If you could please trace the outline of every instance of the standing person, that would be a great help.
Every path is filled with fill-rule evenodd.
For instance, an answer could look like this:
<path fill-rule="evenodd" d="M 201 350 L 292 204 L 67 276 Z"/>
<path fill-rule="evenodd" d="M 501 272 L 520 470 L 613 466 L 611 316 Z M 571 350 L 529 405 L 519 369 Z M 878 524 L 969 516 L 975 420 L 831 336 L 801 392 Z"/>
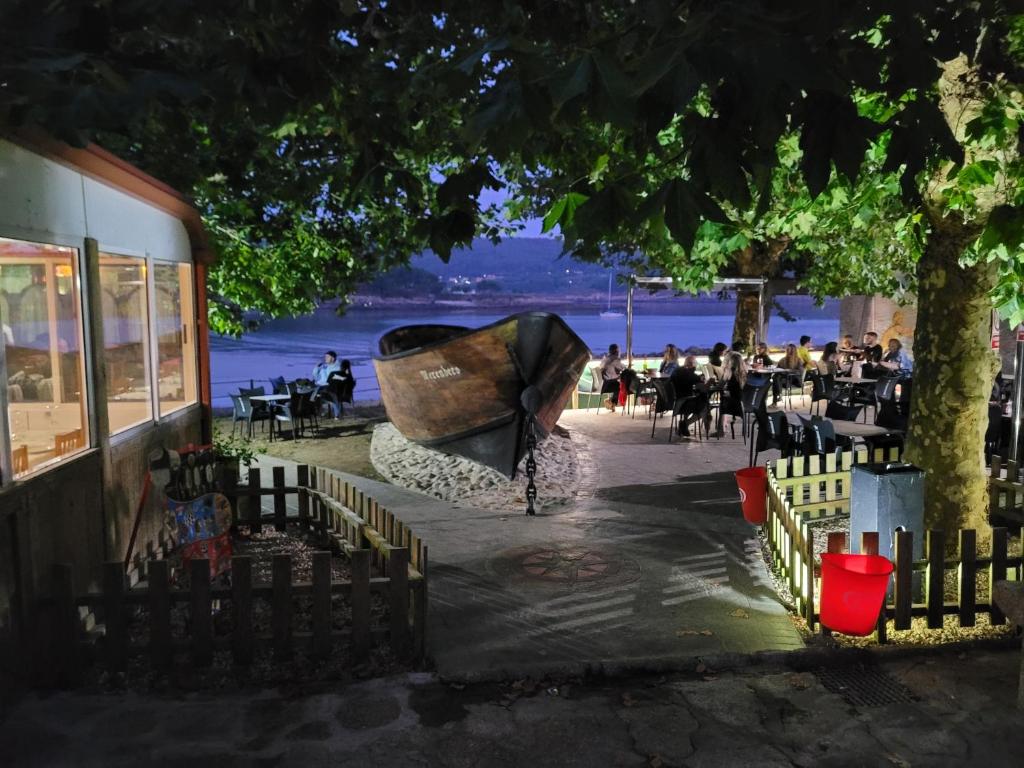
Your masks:
<path fill-rule="evenodd" d="M 814 362 L 811 357 L 811 337 L 807 335 L 802 335 L 800 339 L 799 345 L 797 349 L 797 353 L 804 369 L 813 369 L 816 367 Z"/>
<path fill-rule="evenodd" d="M 663 359 L 659 367 L 659 372 L 662 376 L 669 377 L 679 368 L 679 352 L 677 346 L 671 343 L 666 345 L 663 355 Z"/>
<path fill-rule="evenodd" d="M 603 401 L 605 407 L 614 412 L 619 390 L 619 380 L 622 372 L 626 367 L 619 355 L 619 348 L 617 344 L 611 344 L 606 355 L 602 359 L 599 366 L 602 383 L 601 395 L 609 392 L 610 396 Z"/>

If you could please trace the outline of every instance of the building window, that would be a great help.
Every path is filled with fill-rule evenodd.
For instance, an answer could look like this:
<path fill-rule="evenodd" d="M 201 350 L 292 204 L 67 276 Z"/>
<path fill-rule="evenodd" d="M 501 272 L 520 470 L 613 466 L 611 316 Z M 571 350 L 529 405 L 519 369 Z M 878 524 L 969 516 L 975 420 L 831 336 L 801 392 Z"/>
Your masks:
<path fill-rule="evenodd" d="M 149 323 L 145 263 L 143 259 L 101 254 L 99 261 L 107 389 L 109 430 L 114 434 L 152 419 L 153 412 L 149 350 Z"/>
<path fill-rule="evenodd" d="M 87 449 L 89 442 L 86 401 L 78 258 L 77 249 L 0 238 L 0 314 L 5 348 L 9 430 L 8 438 L 15 478 Z"/>
<path fill-rule="evenodd" d="M 154 288 L 154 318 L 157 341 L 159 410 L 161 416 L 171 413 L 197 401 L 195 306 L 193 291 L 192 266 L 188 264 L 153 262 Z"/>

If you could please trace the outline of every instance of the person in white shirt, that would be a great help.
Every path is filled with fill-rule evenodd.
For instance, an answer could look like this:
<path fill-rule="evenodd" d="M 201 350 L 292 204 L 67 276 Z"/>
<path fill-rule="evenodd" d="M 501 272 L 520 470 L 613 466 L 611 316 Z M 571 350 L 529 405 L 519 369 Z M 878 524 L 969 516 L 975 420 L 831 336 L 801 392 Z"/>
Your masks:
<path fill-rule="evenodd" d="M 329 350 L 324 355 L 323 362 L 319 363 L 313 370 L 312 376 L 314 383 L 317 387 L 322 387 L 327 385 L 331 375 L 341 370 L 338 361 L 336 352 Z"/>
<path fill-rule="evenodd" d="M 609 397 L 604 400 L 605 407 L 614 412 L 619 390 L 619 379 L 622 372 L 626 367 L 619 356 L 619 348 L 617 344 L 611 344 L 607 353 L 600 362 L 599 369 L 602 381 L 601 394 L 609 393 Z"/>

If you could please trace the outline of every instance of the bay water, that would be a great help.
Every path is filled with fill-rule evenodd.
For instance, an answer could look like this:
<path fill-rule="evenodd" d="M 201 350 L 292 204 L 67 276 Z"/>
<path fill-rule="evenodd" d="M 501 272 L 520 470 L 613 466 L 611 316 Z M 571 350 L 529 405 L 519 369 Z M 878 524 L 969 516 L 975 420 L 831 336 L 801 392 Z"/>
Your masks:
<path fill-rule="evenodd" d="M 251 383 L 270 389 L 269 378 L 282 376 L 287 380 L 311 377 L 312 371 L 328 349 L 337 352 L 339 359 L 350 359 L 357 382 L 355 400 L 375 400 L 380 397 L 372 362 L 380 336 L 394 327 L 413 324 L 440 324 L 477 327 L 493 323 L 520 309 L 456 310 L 422 307 L 403 309 L 352 308 L 344 316 L 337 316 L 331 308 L 324 307 L 307 316 L 271 321 L 238 339 L 211 335 L 211 372 L 213 407 L 231 407 L 229 396 Z M 710 308 L 707 314 L 670 314 L 672 305 L 646 309 L 634 316 L 634 355 L 660 354 L 667 342 L 685 349 L 692 346 L 709 348 L 718 341 L 730 342 L 734 319 L 731 302 L 723 302 L 721 308 Z M 559 314 L 586 343 L 597 358 L 613 343 L 618 343 L 625 354 L 626 317 L 604 318 L 591 307 Z M 793 340 L 794 344 L 801 334 L 811 335 L 815 349 L 838 337 L 839 319 L 810 309 L 793 323 L 774 316 L 769 324 L 768 341 L 774 347 Z"/>

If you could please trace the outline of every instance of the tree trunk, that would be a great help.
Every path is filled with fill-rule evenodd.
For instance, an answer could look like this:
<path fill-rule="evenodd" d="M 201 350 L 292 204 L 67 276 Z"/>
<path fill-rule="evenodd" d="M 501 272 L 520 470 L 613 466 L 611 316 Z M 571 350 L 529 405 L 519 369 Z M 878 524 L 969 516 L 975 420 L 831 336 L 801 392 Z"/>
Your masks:
<path fill-rule="evenodd" d="M 981 539 L 986 539 L 988 497 L 983 454 L 988 401 L 995 370 L 995 357 L 990 350 L 991 304 L 990 294 L 995 282 L 995 270 L 986 262 L 963 268 L 958 261 L 965 248 L 977 235 L 977 230 L 944 222 L 945 226 L 934 229 L 918 267 L 918 313 L 914 340 L 915 362 L 910 423 L 905 458 L 926 471 L 924 521 L 927 528 L 942 528 L 955 549 L 957 528 L 977 528 Z"/>
<path fill-rule="evenodd" d="M 741 277 L 769 279 L 778 275 L 782 256 L 790 243 L 789 238 L 779 238 L 765 242 L 755 241 L 743 249 L 733 254 L 733 261 L 737 275 Z M 765 339 L 758 339 L 758 306 L 759 292 L 754 290 L 737 289 L 736 306 L 732 341 L 743 341 L 748 351 L 752 352 L 754 343 Z M 763 296 L 766 327 L 770 309 L 770 297 L 766 284 Z"/>
<path fill-rule="evenodd" d="M 737 290 L 733 336 L 732 341 L 740 341 L 744 342 L 746 350 L 752 352 L 759 332 L 759 291 Z"/>

